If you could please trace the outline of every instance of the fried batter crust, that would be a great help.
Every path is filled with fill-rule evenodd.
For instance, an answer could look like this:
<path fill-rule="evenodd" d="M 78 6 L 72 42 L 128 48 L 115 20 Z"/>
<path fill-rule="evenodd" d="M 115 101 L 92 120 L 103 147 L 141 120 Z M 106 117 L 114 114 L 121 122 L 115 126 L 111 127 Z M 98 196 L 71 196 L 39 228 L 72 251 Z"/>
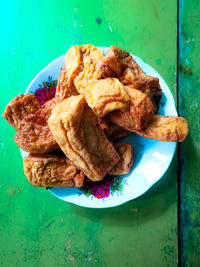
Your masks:
<path fill-rule="evenodd" d="M 84 94 L 88 104 L 92 109 L 94 112 L 98 117 L 102 117 L 106 115 L 108 113 L 114 110 L 127 110 L 130 104 L 130 99 L 124 87 L 120 81 L 118 79 L 114 78 L 106 78 L 95 82 L 88 85 L 87 88 L 84 88 L 84 91 L 80 90 L 78 91 L 82 94 Z"/>
<path fill-rule="evenodd" d="M 31 184 L 38 187 L 82 187 L 84 180 L 84 174 L 77 172 L 77 169 L 73 163 L 69 160 L 64 157 L 58 157 L 57 155 L 49 154 L 40 155 L 38 154 L 30 154 L 23 159 L 23 163 L 24 171 L 25 175 Z"/>
<path fill-rule="evenodd" d="M 86 84 L 92 80 L 95 79 L 101 75 L 101 70 L 97 69 L 96 66 L 99 61 L 103 58 L 103 52 L 99 49 L 92 45 L 87 44 L 85 45 L 73 45 L 67 52 L 65 56 L 65 65 L 67 72 L 69 82 L 76 80 L 75 86 L 79 81 L 79 87 L 81 86 L 85 87 Z"/>
<path fill-rule="evenodd" d="M 54 108 L 48 122 L 49 126 L 54 136 L 60 147 L 69 159 L 73 161 L 77 168 L 83 171 L 88 178 L 93 181 L 98 181 L 103 179 L 105 175 L 119 160 L 119 156 L 112 144 L 108 140 L 100 127 L 98 123 L 98 119 L 87 105 L 84 96 L 78 95 L 80 96 L 73 96 L 65 100 Z"/>
<path fill-rule="evenodd" d="M 16 143 L 19 147 L 25 151 L 33 153 L 46 153 L 54 150 L 58 148 L 58 145 L 52 135 L 47 124 L 47 120 L 50 115 L 51 111 L 55 105 L 55 100 L 51 100 L 47 102 L 42 106 L 40 104 L 33 94 L 25 94 L 27 95 L 20 94 L 20 95 L 11 100 L 7 106 L 2 116 L 7 120 L 10 125 L 14 127 L 17 132 L 14 139 Z"/>
<path fill-rule="evenodd" d="M 58 82 L 56 90 L 55 99 L 56 99 L 58 103 L 62 102 L 63 100 L 71 96 L 78 95 L 79 95 L 78 91 L 77 91 L 75 86 L 73 82 L 69 82 L 67 74 L 67 71 L 65 67 L 64 66 L 61 70 L 58 80 Z"/>
<path fill-rule="evenodd" d="M 122 111 L 116 110 L 108 114 L 107 117 L 108 121 L 112 122 L 130 131 L 139 130 L 141 129 L 153 118 L 154 114 L 154 106 L 151 100 L 147 95 L 136 89 L 134 89 L 128 86 L 126 86 L 126 90 L 128 93 L 131 99 L 131 104 L 128 110 L 124 111 Z"/>
<path fill-rule="evenodd" d="M 127 130 L 126 130 L 123 128 L 113 123 L 111 123 L 101 120 L 99 120 L 99 124 L 102 129 L 107 137 L 113 142 L 115 142 L 117 140 L 128 136 L 131 133 Z"/>
<path fill-rule="evenodd" d="M 117 143 L 116 142 L 115 147 L 120 156 L 120 160 L 118 162 L 108 173 L 114 175 L 122 175 L 127 174 L 131 171 L 133 164 L 133 150 L 132 145 L 125 143 Z"/>
<path fill-rule="evenodd" d="M 164 141 L 170 141 L 183 142 L 187 136 L 189 130 L 189 126 L 187 121 L 182 117 L 173 117 L 175 116 L 167 117 L 159 115 L 155 115 L 151 121 L 141 130 L 134 131 L 139 135 L 152 139 Z"/>
<path fill-rule="evenodd" d="M 123 110 L 127 109 L 130 103 L 130 99 L 122 83 L 118 79 L 114 78 L 108 78 L 97 81 L 101 74 L 101 70 L 97 67 L 97 63 L 103 58 L 103 54 L 101 50 L 96 48 L 91 45 L 85 45 L 83 46 L 72 46 L 66 54 L 65 60 L 65 64 L 69 81 L 74 83 L 78 92 L 85 96 L 87 102 L 97 116 L 102 117 L 108 113 L 114 110 L 118 109 Z"/>
<path fill-rule="evenodd" d="M 159 79 L 151 76 L 146 75 L 138 65 L 129 53 L 115 46 L 111 46 L 107 51 L 106 55 L 98 64 L 98 66 L 101 70 L 101 74 L 100 78 L 111 77 L 118 77 L 124 85 L 133 85 L 134 88 L 140 90 L 145 93 L 153 99 L 156 96 L 160 95 L 162 91 L 159 84 Z"/>

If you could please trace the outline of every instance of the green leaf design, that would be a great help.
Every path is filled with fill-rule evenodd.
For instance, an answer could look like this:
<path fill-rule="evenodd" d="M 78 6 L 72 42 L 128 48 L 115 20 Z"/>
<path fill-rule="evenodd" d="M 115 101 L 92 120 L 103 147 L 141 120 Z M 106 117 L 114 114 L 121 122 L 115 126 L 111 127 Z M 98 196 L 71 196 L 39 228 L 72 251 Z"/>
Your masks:
<path fill-rule="evenodd" d="M 92 189 L 87 189 L 87 193 L 85 190 L 84 194 L 87 198 L 88 197 L 91 195 Z"/>
<path fill-rule="evenodd" d="M 117 185 L 120 185 L 122 182 L 123 178 L 117 178 L 115 181 L 116 186 Z"/>
<path fill-rule="evenodd" d="M 123 186 L 119 184 L 120 185 L 116 185 L 117 190 L 122 191 L 123 191 Z"/>
<path fill-rule="evenodd" d="M 88 190 L 84 187 L 82 187 L 78 189 L 81 190 L 83 192 L 87 191 Z"/>
<path fill-rule="evenodd" d="M 88 197 L 89 197 L 92 191 L 92 189 L 88 189 L 84 187 L 82 187 L 78 189 L 81 190 L 87 198 Z"/>
<path fill-rule="evenodd" d="M 123 191 L 124 190 L 123 187 L 122 183 L 123 179 L 124 178 L 116 178 L 113 185 L 111 187 L 112 194 L 113 193 L 116 191 Z"/>
<path fill-rule="evenodd" d="M 57 80 L 52 81 L 50 83 L 50 87 L 56 87 L 57 85 Z"/>
<path fill-rule="evenodd" d="M 117 187 L 114 183 L 111 187 L 111 189 L 113 193 L 117 190 Z"/>
<path fill-rule="evenodd" d="M 48 82 L 43 82 L 43 85 L 46 90 L 50 90 L 49 89 L 51 86 L 52 85 Z"/>

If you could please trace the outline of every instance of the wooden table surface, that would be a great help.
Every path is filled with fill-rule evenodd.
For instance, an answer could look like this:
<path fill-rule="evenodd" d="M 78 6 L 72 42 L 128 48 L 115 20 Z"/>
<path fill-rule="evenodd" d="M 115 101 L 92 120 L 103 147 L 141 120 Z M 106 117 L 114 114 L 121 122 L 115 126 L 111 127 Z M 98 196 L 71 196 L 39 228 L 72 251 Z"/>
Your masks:
<path fill-rule="evenodd" d="M 200 166 L 200 136 L 199 132 L 200 120 L 200 52 L 200 1 L 181 0 L 177 1 L 148 0 L 95 0 L 76 0 L 72 1 L 34 0 L 13 0 L 1 2 L 1 99 L 0 112 L 2 113 L 9 100 L 25 90 L 36 74 L 55 58 L 64 54 L 71 45 L 89 43 L 99 46 L 109 46 L 114 44 L 140 57 L 158 71 L 168 84 L 176 100 L 178 112 L 188 120 L 190 125 L 190 132 L 185 142 L 178 145 L 177 152 L 170 167 L 162 179 L 145 194 L 139 198 L 119 207 L 101 210 L 82 208 L 59 200 L 44 189 L 33 188 L 24 177 L 20 153 L 13 139 L 15 131 L 1 117 L 0 122 L 0 152 L 1 156 L 0 185 L 0 266 L 8 267 L 19 266 L 70 266 L 74 267 L 85 266 L 121 267 L 126 266 L 177 266 L 178 262 L 182 266 L 200 266 L 200 217 L 199 213 L 200 201 L 200 182 L 199 178 Z"/>

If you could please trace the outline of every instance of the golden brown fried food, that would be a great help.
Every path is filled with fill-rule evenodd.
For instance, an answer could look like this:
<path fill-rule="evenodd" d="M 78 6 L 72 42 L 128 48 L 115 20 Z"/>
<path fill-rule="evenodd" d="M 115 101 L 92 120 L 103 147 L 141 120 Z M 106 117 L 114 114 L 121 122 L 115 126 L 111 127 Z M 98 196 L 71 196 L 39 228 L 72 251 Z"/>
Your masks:
<path fill-rule="evenodd" d="M 79 83 L 79 87 L 83 86 L 84 87 L 92 80 L 97 79 L 95 78 L 99 77 L 101 71 L 96 66 L 99 61 L 103 58 L 103 54 L 101 50 L 92 45 L 87 44 L 85 45 L 73 45 L 67 52 L 65 56 L 65 65 L 67 72 L 69 82 L 75 81 L 76 88 L 78 83 Z"/>
<path fill-rule="evenodd" d="M 47 120 L 50 115 L 51 111 L 55 105 L 55 100 L 49 101 L 42 106 L 40 104 L 33 94 L 28 94 L 24 95 L 20 94 L 20 95 L 11 100 L 7 106 L 2 116 L 7 120 L 10 125 L 14 127 L 17 132 L 15 136 L 15 141 L 18 146 L 25 151 L 33 153 L 46 153 L 54 150 L 58 148 L 58 145 L 52 135 L 47 124 Z"/>
<path fill-rule="evenodd" d="M 84 180 L 84 174 L 77 171 L 77 169 L 73 163 L 65 157 L 59 157 L 53 154 L 45 154 L 41 155 L 37 154 L 30 154 L 23 159 L 24 173 L 27 178 L 32 185 L 39 187 L 82 187 Z"/>
<path fill-rule="evenodd" d="M 72 46 L 66 54 L 65 63 L 68 78 L 71 83 L 74 82 L 77 90 L 80 94 L 84 95 L 88 104 L 92 109 L 97 116 L 101 117 L 105 116 L 109 112 L 118 109 L 122 110 L 127 109 L 130 103 L 130 99 L 123 85 L 118 79 L 114 78 L 108 78 L 100 80 L 97 80 L 100 75 L 101 71 L 97 68 L 97 64 L 103 57 L 102 51 L 98 49 L 91 45 L 85 45 L 83 46 Z"/>
<path fill-rule="evenodd" d="M 106 115 L 108 113 L 114 110 L 125 110 L 129 107 L 130 103 L 130 99 L 124 87 L 120 81 L 118 79 L 114 78 L 106 78 L 92 83 L 85 88 L 84 87 L 84 91 L 79 90 L 80 93 L 84 95 L 88 104 L 92 109 L 94 112 L 98 117 L 102 117 Z"/>
<path fill-rule="evenodd" d="M 112 142 L 116 142 L 114 141 L 127 137 L 130 133 L 130 132 L 117 125 L 113 125 L 111 130 L 111 128 L 108 130 L 110 131 L 109 134 L 111 134 L 109 137 L 109 140 L 110 138 Z M 110 133 L 112 132 L 112 134 Z"/>
<path fill-rule="evenodd" d="M 162 91 L 159 84 L 159 79 L 151 76 L 146 75 L 138 65 L 129 53 L 115 46 L 111 46 L 108 50 L 105 57 L 98 63 L 98 67 L 101 69 L 102 73 L 101 78 L 110 77 L 118 77 L 124 85 L 133 85 L 134 88 L 140 90 L 145 93 L 153 99 L 156 96 L 160 95 Z"/>
<path fill-rule="evenodd" d="M 126 90 L 128 93 L 131 99 L 131 104 L 128 110 L 123 112 L 123 111 L 116 110 L 112 112 L 107 115 L 107 120 L 116 124 L 130 131 L 134 131 L 135 129 L 139 130 L 141 129 L 153 118 L 154 114 L 154 106 L 151 100 L 147 95 L 136 89 L 131 88 L 127 86 L 126 85 Z"/>
<path fill-rule="evenodd" d="M 57 104 L 57 102 L 55 98 L 52 99 L 44 103 L 41 107 L 36 113 L 38 116 L 43 118 L 47 121 L 50 115 L 52 110 L 54 109 Z"/>
<path fill-rule="evenodd" d="M 97 118 L 88 106 L 85 100 L 84 96 L 78 95 L 80 96 L 73 96 L 65 100 L 55 107 L 48 121 L 49 126 L 53 134 L 61 149 L 72 162 L 76 165 L 78 169 L 82 170 L 89 179 L 93 181 L 98 181 L 103 179 L 105 175 L 119 160 L 119 156 L 112 144 L 108 140 L 99 125 Z"/>
<path fill-rule="evenodd" d="M 55 99 L 56 99 L 58 103 L 62 102 L 63 100 L 71 96 L 78 95 L 79 95 L 78 91 L 77 91 L 73 82 L 70 83 L 68 80 L 67 73 L 67 71 L 65 67 L 64 66 L 61 70 L 58 80 L 58 82 L 56 90 Z"/>
<path fill-rule="evenodd" d="M 83 171 L 78 171 L 75 177 L 74 178 L 75 187 L 82 187 L 84 183 L 85 177 L 85 175 Z"/>
<path fill-rule="evenodd" d="M 139 135 L 152 139 L 164 141 L 173 141 L 180 142 L 184 141 L 187 136 L 189 130 L 189 126 L 187 121 L 184 118 L 171 116 L 172 117 L 167 117 L 159 115 L 155 115 L 151 121 L 141 130 L 134 131 Z"/>
<path fill-rule="evenodd" d="M 119 126 L 113 123 L 106 122 L 101 120 L 99 120 L 99 124 L 102 129 L 107 137 L 109 137 L 110 140 L 114 142 L 115 141 L 122 138 L 127 137 L 130 133 L 130 132 Z"/>
<path fill-rule="evenodd" d="M 127 174 L 131 171 L 133 164 L 133 150 L 132 145 L 125 143 L 118 143 L 114 145 L 116 146 L 115 147 L 120 156 L 120 160 L 118 162 L 108 173 L 114 175 L 122 175 Z"/>

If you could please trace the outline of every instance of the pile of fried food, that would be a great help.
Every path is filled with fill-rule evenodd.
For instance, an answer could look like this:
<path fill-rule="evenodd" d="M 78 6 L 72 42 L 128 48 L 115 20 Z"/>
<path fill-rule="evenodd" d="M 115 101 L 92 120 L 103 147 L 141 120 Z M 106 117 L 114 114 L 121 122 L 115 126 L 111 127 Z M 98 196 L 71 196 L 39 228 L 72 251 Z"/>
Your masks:
<path fill-rule="evenodd" d="M 158 109 L 155 99 L 160 96 L 162 91 L 160 87 L 158 78 L 147 76 L 128 52 L 114 46 L 109 47 L 105 56 L 101 50 L 91 45 L 77 45 L 72 47 L 66 52 L 64 65 L 59 76 L 55 98 L 41 105 L 34 95 L 29 93 L 25 95 L 21 94 L 10 101 L 2 115 L 17 132 L 14 139 L 16 143 L 21 149 L 30 153 L 23 161 L 25 175 L 32 185 L 40 187 L 82 187 L 86 178 L 94 182 L 102 180 L 107 174 L 122 175 L 130 172 L 133 165 L 133 150 L 131 144 L 121 143 L 116 141 L 132 132 L 145 137 L 158 140 L 183 142 L 188 133 L 188 123 L 183 117 L 167 117 L 156 115 Z"/>

